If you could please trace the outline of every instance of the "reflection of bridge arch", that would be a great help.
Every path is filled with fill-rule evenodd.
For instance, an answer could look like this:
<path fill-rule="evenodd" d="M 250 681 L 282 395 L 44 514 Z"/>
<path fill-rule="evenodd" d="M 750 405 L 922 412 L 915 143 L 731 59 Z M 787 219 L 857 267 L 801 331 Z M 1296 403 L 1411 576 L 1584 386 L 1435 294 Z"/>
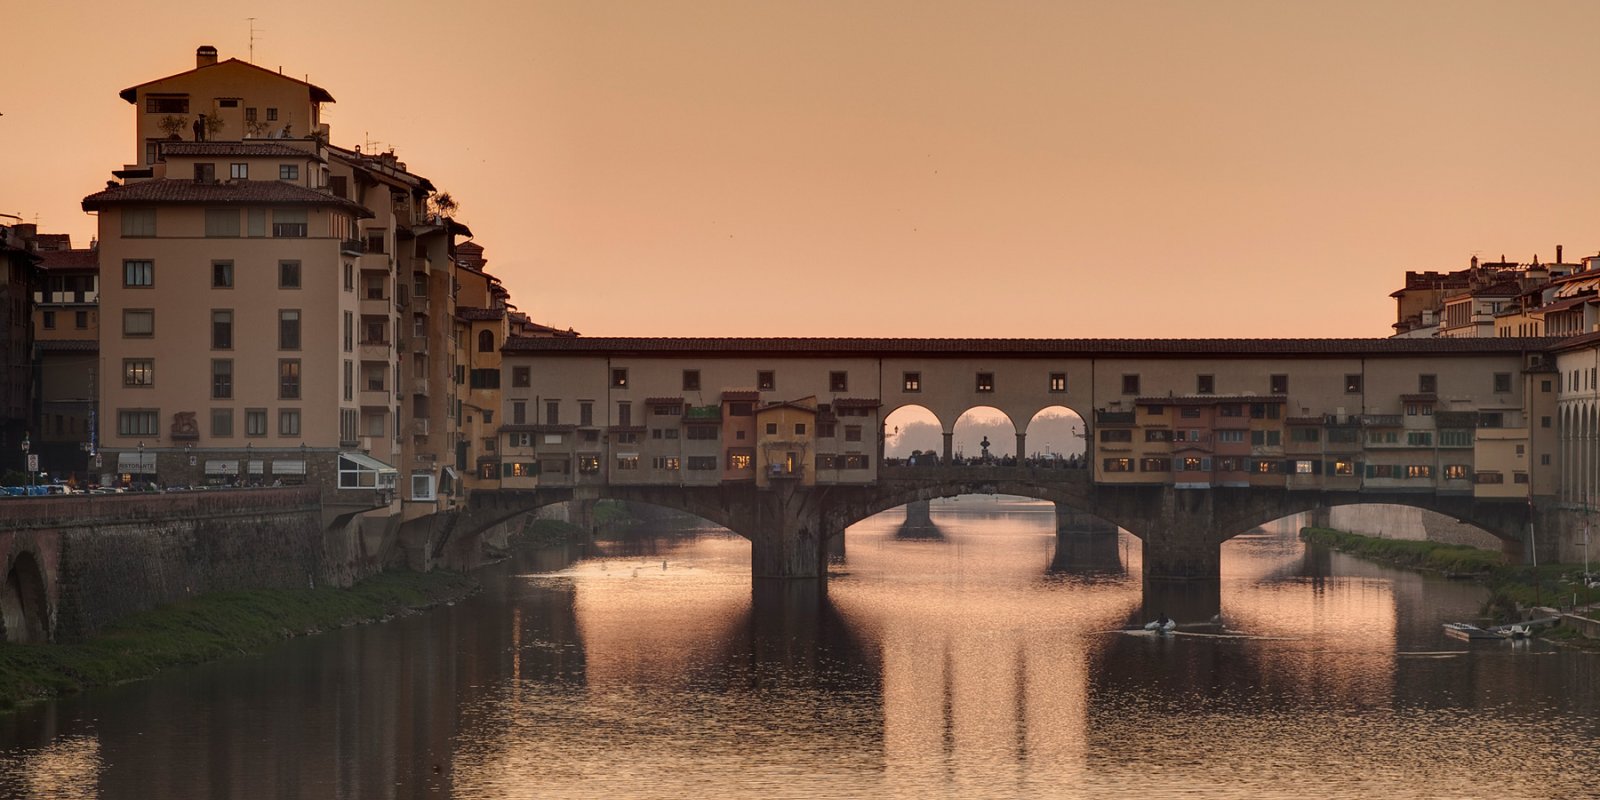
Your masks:
<path fill-rule="evenodd" d="M 0 640 L 15 643 L 37 643 L 49 641 L 50 612 L 43 570 L 32 552 L 23 551 L 16 554 L 7 567 L 0 593 Z"/>

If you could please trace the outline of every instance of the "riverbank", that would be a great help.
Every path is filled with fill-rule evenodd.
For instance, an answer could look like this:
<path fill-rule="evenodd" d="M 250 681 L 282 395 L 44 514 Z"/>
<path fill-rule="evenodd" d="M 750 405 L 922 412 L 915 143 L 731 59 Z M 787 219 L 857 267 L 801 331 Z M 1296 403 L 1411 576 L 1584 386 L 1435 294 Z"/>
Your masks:
<path fill-rule="evenodd" d="M 1440 573 L 1448 577 L 1472 579 L 1485 585 L 1491 593 L 1482 610 L 1485 618 L 1497 623 L 1520 621 L 1524 610 L 1539 607 L 1563 609 L 1583 608 L 1600 602 L 1600 588 L 1585 587 L 1580 579 L 1582 566 L 1573 564 L 1505 565 L 1499 553 L 1467 546 L 1412 540 L 1378 538 L 1325 528 L 1306 527 L 1301 530 L 1301 538 L 1309 543 L 1320 544 L 1359 557 L 1400 567 Z M 1572 638 L 1568 631 L 1562 634 L 1551 638 Z"/>
<path fill-rule="evenodd" d="M 348 588 L 270 589 L 216 593 L 131 616 L 112 625 L 90 639 L 79 643 L 34 645 L 0 644 L 0 711 L 19 703 L 147 678 L 164 669 L 258 652 L 287 639 L 410 613 L 466 597 L 479 589 L 474 579 L 457 573 L 439 572 L 386 572 Z"/>

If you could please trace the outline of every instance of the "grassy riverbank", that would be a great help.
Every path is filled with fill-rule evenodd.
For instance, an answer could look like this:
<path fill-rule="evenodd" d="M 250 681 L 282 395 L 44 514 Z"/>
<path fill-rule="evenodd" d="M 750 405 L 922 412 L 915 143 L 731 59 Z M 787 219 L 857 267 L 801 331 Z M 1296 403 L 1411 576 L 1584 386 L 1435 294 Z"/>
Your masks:
<path fill-rule="evenodd" d="M 510 545 L 516 548 L 535 548 L 552 547 L 585 540 L 586 532 L 579 526 L 555 519 L 535 519 L 509 538 Z"/>
<path fill-rule="evenodd" d="M 1491 596 L 1485 607 L 1485 614 L 1499 622 L 1510 621 L 1519 608 L 1538 606 L 1568 607 L 1600 602 L 1600 589 L 1584 588 L 1576 578 L 1583 571 L 1580 564 L 1545 564 L 1537 567 L 1504 564 L 1500 553 L 1471 547 L 1423 541 L 1377 538 L 1324 528 L 1307 527 L 1301 530 L 1302 539 L 1371 560 L 1408 568 L 1437 572 L 1453 577 L 1468 577 L 1483 583 L 1490 589 Z"/>
<path fill-rule="evenodd" d="M 381 574 L 347 589 L 275 589 L 215 593 L 134 615 L 105 628 L 93 638 L 76 644 L 28 645 L 0 644 L 0 709 L 10 708 L 19 702 L 150 677 L 162 669 L 257 652 L 289 638 L 402 614 L 462 598 L 476 591 L 477 583 L 462 574 L 438 571 L 428 573 L 394 572 Z"/>

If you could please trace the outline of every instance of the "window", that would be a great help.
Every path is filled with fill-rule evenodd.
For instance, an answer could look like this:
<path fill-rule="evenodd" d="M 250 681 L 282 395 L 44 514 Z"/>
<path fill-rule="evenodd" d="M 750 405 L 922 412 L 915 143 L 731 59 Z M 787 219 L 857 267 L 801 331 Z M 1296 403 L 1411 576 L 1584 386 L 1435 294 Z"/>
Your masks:
<path fill-rule="evenodd" d="M 717 467 L 717 458 L 714 456 L 688 456 L 686 466 L 689 471 L 702 471 L 715 470 Z"/>
<path fill-rule="evenodd" d="M 1133 463 L 1131 458 L 1108 458 L 1103 460 L 1103 467 L 1102 471 L 1108 473 L 1124 473 L 1133 471 Z"/>
<path fill-rule="evenodd" d="M 631 427 L 631 403 L 624 401 L 619 401 L 617 411 L 617 425 L 621 427 Z"/>
<path fill-rule="evenodd" d="M 753 452 L 744 448 L 743 450 L 730 450 L 728 454 L 728 470 L 743 470 L 751 468 L 753 461 Z"/>
<path fill-rule="evenodd" d="M 246 210 L 247 235 L 251 237 L 265 237 L 267 229 L 266 209 L 260 208 L 251 208 Z"/>
<path fill-rule="evenodd" d="M 470 389 L 500 389 L 500 370 L 492 368 L 475 368 L 470 371 Z"/>
<path fill-rule="evenodd" d="M 1513 472 L 1514 483 L 1519 484 L 1525 484 L 1529 483 L 1529 475 L 1525 472 Z"/>
<path fill-rule="evenodd" d="M 1478 428 L 1503 428 L 1503 414 L 1500 412 L 1480 412 L 1478 420 Z"/>
<path fill-rule="evenodd" d="M 279 238 L 304 238 L 308 235 L 307 216 L 305 209 L 275 209 L 272 215 L 273 219 L 272 236 Z"/>
<path fill-rule="evenodd" d="M 1146 429 L 1145 432 L 1145 442 L 1170 442 L 1172 439 L 1171 431 L 1166 429 Z"/>
<path fill-rule="evenodd" d="M 1355 468 L 1353 461 L 1343 460 L 1335 460 L 1333 463 L 1333 474 L 1337 476 L 1353 476 Z"/>
<path fill-rule="evenodd" d="M 1269 393 L 1276 395 L 1284 395 L 1288 393 L 1288 376 L 1283 374 L 1275 374 L 1270 376 L 1269 381 Z"/>
<path fill-rule="evenodd" d="M 1443 469 L 1443 477 L 1447 480 L 1466 480 L 1469 476 L 1469 471 L 1467 465 L 1445 465 Z"/>
<path fill-rule="evenodd" d="M 1473 432 L 1470 430 L 1441 430 L 1439 433 L 1439 441 L 1442 446 L 1457 447 L 1473 446 Z"/>
<path fill-rule="evenodd" d="M 280 409 L 279 414 L 279 436 L 299 436 L 301 432 L 301 418 L 299 409 Z"/>
<path fill-rule="evenodd" d="M 286 260 L 279 262 L 278 268 L 279 278 L 279 287 L 285 289 L 296 289 L 301 288 L 301 262 Z"/>
<path fill-rule="evenodd" d="M 682 387 L 684 391 L 699 391 L 701 387 L 701 378 L 699 369 L 686 369 L 682 371 Z"/>
<path fill-rule="evenodd" d="M 123 314 L 123 333 L 125 337 L 148 337 L 153 335 L 154 319 L 154 309 L 124 309 Z"/>
<path fill-rule="evenodd" d="M 834 438 L 836 435 L 836 423 L 828 422 L 817 423 L 816 434 L 817 438 Z"/>
<path fill-rule="evenodd" d="M 219 408 L 211 410 L 211 417 L 210 432 L 213 437 L 233 437 L 233 416 L 232 409 Z"/>
<path fill-rule="evenodd" d="M 146 112 L 156 114 L 189 114 L 189 99 L 187 95 L 153 95 L 146 96 Z"/>
<path fill-rule="evenodd" d="M 628 369 L 612 369 L 611 374 L 611 386 L 614 388 L 626 388 L 628 384 Z"/>
<path fill-rule="evenodd" d="M 1049 374 L 1048 391 L 1054 393 L 1062 393 L 1067 392 L 1067 373 L 1056 372 Z"/>
<path fill-rule="evenodd" d="M 794 423 L 794 434 L 798 436 L 805 435 L 807 427 L 805 423 Z"/>
<path fill-rule="evenodd" d="M 1419 374 L 1418 379 L 1418 393 L 1429 394 L 1437 393 L 1437 376 L 1433 374 Z"/>
<path fill-rule="evenodd" d="M 233 361 L 229 359 L 214 359 L 211 363 L 211 399 L 231 399 L 233 395 Z"/>
<path fill-rule="evenodd" d="M 619 455 L 616 460 L 616 468 L 620 471 L 626 471 L 637 470 L 639 466 L 639 457 L 636 455 Z"/>
<path fill-rule="evenodd" d="M 555 425 L 560 424 L 560 400 L 546 400 L 545 424 L 550 425 Z"/>
<path fill-rule="evenodd" d="M 301 399 L 301 362 L 297 359 L 280 359 L 279 364 L 279 399 Z"/>
<path fill-rule="evenodd" d="M 1197 376 L 1197 388 L 1196 390 L 1198 394 L 1215 394 L 1215 382 L 1214 375 L 1203 374 Z"/>
<path fill-rule="evenodd" d="M 919 393 L 921 383 L 920 372 L 904 372 L 902 386 L 905 393 Z"/>
<path fill-rule="evenodd" d="M 56 327 L 55 318 L 55 311 L 43 311 L 41 317 L 42 327 L 46 329 L 53 329 Z"/>
<path fill-rule="evenodd" d="M 232 261 L 212 261 L 212 288 L 234 288 L 234 265 Z"/>
<path fill-rule="evenodd" d="M 1312 443 L 1320 441 L 1321 429 L 1313 428 L 1296 427 L 1290 429 L 1290 440 L 1294 442 L 1307 443 Z"/>
<path fill-rule="evenodd" d="M 994 374 L 991 372 L 980 372 L 976 374 L 975 386 L 975 390 L 980 393 L 992 393 L 994 390 Z"/>
<path fill-rule="evenodd" d="M 1405 469 L 1405 477 L 1410 478 L 1432 478 L 1432 465 L 1407 465 Z"/>
<path fill-rule="evenodd" d="M 148 288 L 153 286 L 153 262 L 146 260 L 130 260 L 124 262 L 124 286 L 130 288 Z"/>
<path fill-rule="evenodd" d="M 593 416 L 593 401 L 579 401 L 579 412 L 580 410 L 579 422 L 580 426 L 588 427 L 594 425 Z M 486 411 L 485 422 L 489 421 Z"/>
<path fill-rule="evenodd" d="M 230 163 L 230 179 L 248 179 L 248 163 Z"/>
<path fill-rule="evenodd" d="M 1540 424 L 1541 428 L 1545 428 L 1547 429 L 1552 427 L 1552 418 L 1549 416 L 1542 416 Z"/>
<path fill-rule="evenodd" d="M 1552 391 L 1552 381 L 1548 380 L 1541 380 L 1541 393 L 1548 393 Z"/>
<path fill-rule="evenodd" d="M 1296 460 L 1294 463 L 1294 470 L 1295 474 L 1306 475 L 1315 474 L 1314 466 L 1314 462 L 1309 460 Z"/>
<path fill-rule="evenodd" d="M 512 367 L 512 386 L 519 388 L 528 388 L 531 384 L 531 378 L 530 367 L 524 366 Z"/>
<path fill-rule="evenodd" d="M 342 390 L 342 398 L 346 401 L 352 401 L 354 398 L 354 362 L 348 359 L 343 361 Z M 346 441 L 356 438 L 352 435 L 353 436 L 343 437 Z"/>
<path fill-rule="evenodd" d="M 833 371 L 829 373 L 829 386 L 831 392 L 844 392 L 848 391 L 848 373 L 843 371 Z"/>
<path fill-rule="evenodd" d="M 1103 443 L 1131 443 L 1132 439 L 1132 431 L 1127 429 L 1104 429 L 1100 431 L 1100 441 Z"/>
<path fill-rule="evenodd" d="M 1129 395 L 1137 395 L 1140 391 L 1140 376 L 1137 374 L 1126 374 L 1122 376 L 1122 394 Z"/>
<path fill-rule="evenodd" d="M 156 209 L 152 207 L 131 207 L 122 209 L 121 216 L 121 228 L 123 237 L 154 237 L 156 233 Z"/>
<path fill-rule="evenodd" d="M 1344 391 L 1348 394 L 1358 394 L 1362 392 L 1363 388 L 1363 376 L 1360 374 L 1345 374 Z"/>
<path fill-rule="evenodd" d="M 153 359 L 124 359 L 123 363 L 124 387 L 148 387 L 153 386 Z"/>
<path fill-rule="evenodd" d="M 267 121 L 278 121 L 278 109 L 274 107 L 268 107 L 266 110 L 266 117 Z"/>
<path fill-rule="evenodd" d="M 751 403 L 745 402 L 734 402 L 729 404 L 729 416 L 736 417 L 746 416 L 751 416 L 753 412 L 753 407 Z"/>
<path fill-rule="evenodd" d="M 284 309 L 279 311 L 279 350 L 299 350 L 301 345 L 300 311 L 296 309 Z"/>
<path fill-rule="evenodd" d="M 233 315 L 231 310 L 212 310 L 212 349 L 232 349 Z"/>
<path fill-rule="evenodd" d="M 758 391 L 775 391 L 775 372 L 770 370 L 757 371 L 757 387 Z"/>
<path fill-rule="evenodd" d="M 1502 394 L 1512 392 L 1512 382 L 1510 373 L 1493 373 L 1493 392 Z"/>
<path fill-rule="evenodd" d="M 118 410 L 118 435 L 127 437 L 132 436 L 152 436 L 157 435 L 159 429 L 158 410 L 140 409 Z"/>
<path fill-rule="evenodd" d="M 267 436 L 267 409 L 246 409 L 244 415 L 246 436 Z"/>
<path fill-rule="evenodd" d="M 215 163 L 195 163 L 193 169 L 193 177 L 196 182 L 214 183 L 216 180 Z"/>
<path fill-rule="evenodd" d="M 74 311 L 74 328 L 81 330 L 87 329 L 88 325 L 88 312 L 84 311 Z"/>
<path fill-rule="evenodd" d="M 861 454 L 848 454 L 843 457 L 842 469 L 867 469 L 869 464 L 867 455 Z"/>
<path fill-rule="evenodd" d="M 767 435 L 777 435 L 777 423 L 767 423 L 765 426 L 765 431 Z"/>
<path fill-rule="evenodd" d="M 1243 443 L 1245 431 L 1233 429 L 1216 431 L 1216 440 L 1220 443 Z"/>
<path fill-rule="evenodd" d="M 1180 408 L 1180 417 L 1187 419 L 1199 419 L 1202 415 L 1202 408 L 1191 406 L 1185 406 Z"/>
<path fill-rule="evenodd" d="M 677 457 L 657 457 L 652 459 L 652 468 L 660 470 L 677 471 L 680 469 L 680 459 Z"/>
<path fill-rule="evenodd" d="M 847 425 L 845 428 L 845 442 L 858 442 L 862 441 L 862 426 L 856 425 Z"/>
<path fill-rule="evenodd" d="M 1171 472 L 1171 458 L 1144 458 L 1140 460 L 1140 472 Z"/>
<path fill-rule="evenodd" d="M 283 164 L 279 166 L 279 180 L 291 181 L 295 181 L 299 179 L 299 166 L 295 164 Z"/>

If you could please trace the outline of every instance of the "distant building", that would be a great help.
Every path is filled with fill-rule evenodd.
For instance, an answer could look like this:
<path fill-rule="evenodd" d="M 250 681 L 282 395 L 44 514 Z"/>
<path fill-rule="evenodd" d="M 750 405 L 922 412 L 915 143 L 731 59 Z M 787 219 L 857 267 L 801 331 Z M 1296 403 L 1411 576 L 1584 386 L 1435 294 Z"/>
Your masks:
<path fill-rule="evenodd" d="M 23 470 L 25 463 L 24 440 L 29 437 L 28 424 L 32 409 L 32 313 L 33 293 L 39 281 L 38 265 L 41 260 L 31 239 L 32 227 L 0 225 L 0 263 L 6 271 L 0 278 L 0 327 L 5 333 L 5 344 L 0 353 L 0 464 L 6 469 Z"/>
<path fill-rule="evenodd" d="M 99 344 L 98 248 L 73 249 L 67 235 L 41 234 L 37 238 L 41 281 L 34 293 L 33 332 L 34 336 L 35 410 L 31 417 L 35 452 L 40 454 L 41 469 L 55 477 L 82 482 L 94 480 L 91 463 L 98 420 L 96 399 L 100 381 Z"/>

